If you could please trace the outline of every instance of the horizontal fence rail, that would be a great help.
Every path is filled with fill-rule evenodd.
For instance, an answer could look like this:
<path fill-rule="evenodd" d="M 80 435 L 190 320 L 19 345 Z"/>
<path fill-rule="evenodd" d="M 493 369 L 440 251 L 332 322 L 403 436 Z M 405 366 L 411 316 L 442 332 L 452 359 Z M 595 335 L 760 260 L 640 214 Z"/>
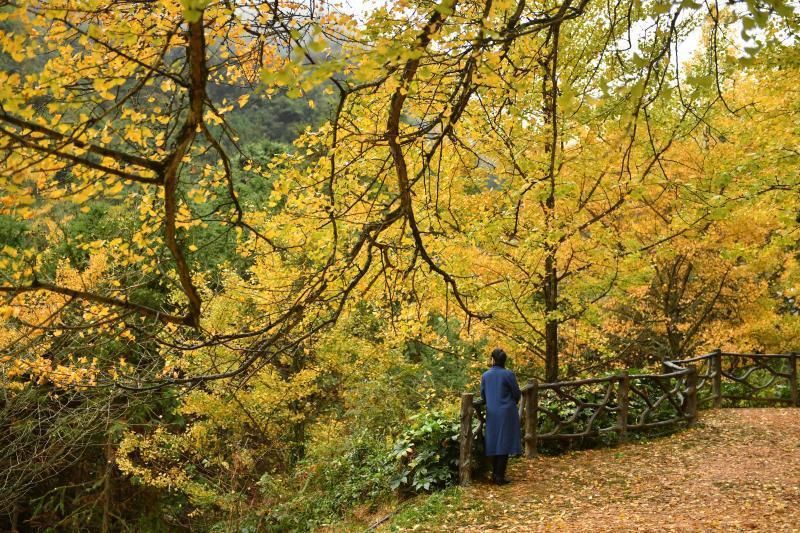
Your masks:
<path fill-rule="evenodd" d="M 726 406 L 733 407 L 744 405 L 777 405 L 798 406 L 797 353 L 778 354 L 739 353 L 716 351 L 689 359 L 673 361 L 670 364 L 679 365 L 696 364 L 698 368 L 698 394 L 701 407 L 711 406 L 718 407 Z"/>
<path fill-rule="evenodd" d="M 538 383 L 534 379 L 521 388 L 522 396 L 519 407 L 524 447 L 526 457 L 534 457 L 539 451 L 580 444 L 624 442 L 631 434 L 648 435 L 674 431 L 693 424 L 697 417 L 698 408 L 782 405 L 798 406 L 797 353 L 779 354 L 735 353 L 716 350 L 707 354 L 685 359 L 664 361 L 661 373 L 630 374 L 626 372 L 617 375 L 551 383 Z M 461 448 L 459 474 L 461 484 L 470 484 L 472 442 L 481 438 L 484 426 L 483 401 L 466 392 L 462 397 L 461 424 Z M 473 422 L 474 413 L 480 422 L 476 426 Z"/>

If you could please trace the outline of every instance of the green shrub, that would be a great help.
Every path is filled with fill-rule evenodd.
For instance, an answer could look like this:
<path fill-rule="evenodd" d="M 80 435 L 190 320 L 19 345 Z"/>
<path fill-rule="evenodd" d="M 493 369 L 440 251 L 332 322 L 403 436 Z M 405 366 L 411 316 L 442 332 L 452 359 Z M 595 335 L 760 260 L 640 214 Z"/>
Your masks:
<path fill-rule="evenodd" d="M 393 475 L 391 481 L 391 489 L 409 493 L 427 492 L 441 489 L 455 484 L 458 480 L 459 443 L 460 423 L 456 414 L 446 410 L 433 410 L 412 416 L 413 424 L 401 434 L 388 458 L 388 462 L 393 465 Z M 480 477 L 487 468 L 487 463 L 484 459 L 484 446 L 483 433 L 479 431 L 479 421 L 475 415 L 472 422 L 473 443 L 472 450 L 472 477 Z"/>
<path fill-rule="evenodd" d="M 323 469 L 321 479 L 323 486 L 330 489 L 332 503 L 334 508 L 340 512 L 354 505 L 368 501 L 373 501 L 388 494 L 391 471 L 391 466 L 386 460 L 387 445 L 372 438 L 368 434 L 363 434 L 352 440 L 352 446 L 327 468 Z"/>
<path fill-rule="evenodd" d="M 269 511 L 259 520 L 259 530 L 274 531 L 308 531 L 337 521 L 348 511 L 363 504 L 376 505 L 391 494 L 390 481 L 393 466 L 387 459 L 389 445 L 365 431 L 329 446 L 322 446 L 311 456 L 300 462 L 291 477 L 274 477 L 266 473 L 258 483 L 262 493 L 271 504 Z"/>
<path fill-rule="evenodd" d="M 396 462 L 396 473 L 391 483 L 391 488 L 415 492 L 437 490 L 453 484 L 458 480 L 459 438 L 460 425 L 456 417 L 443 411 L 433 411 L 412 417 L 416 422 L 402 434 L 395 444 L 390 459 Z"/>

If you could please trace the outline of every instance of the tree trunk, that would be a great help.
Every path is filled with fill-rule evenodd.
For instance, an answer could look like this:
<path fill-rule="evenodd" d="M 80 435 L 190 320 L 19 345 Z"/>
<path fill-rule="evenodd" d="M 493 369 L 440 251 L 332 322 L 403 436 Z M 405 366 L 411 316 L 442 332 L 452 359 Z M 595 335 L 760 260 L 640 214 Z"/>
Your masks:
<path fill-rule="evenodd" d="M 558 341 L 558 331 L 559 321 L 552 315 L 558 310 L 558 286 L 557 273 L 554 254 L 548 253 L 545 262 L 546 275 L 544 281 L 544 295 L 546 319 L 545 328 L 545 380 L 548 382 L 554 382 L 558 381 L 558 368 L 559 364 Z"/>
<path fill-rule="evenodd" d="M 550 130 L 551 135 L 544 145 L 545 152 L 548 156 L 548 183 L 549 189 L 544 208 L 547 237 L 545 253 L 545 274 L 543 280 L 543 293 L 545 309 L 545 381 L 550 382 L 558 381 L 559 352 L 558 332 L 559 318 L 555 316 L 558 309 L 558 275 L 556 254 L 558 249 L 558 243 L 553 237 L 556 219 L 555 203 L 556 199 L 556 154 L 558 139 L 557 110 L 557 66 L 559 39 L 559 24 L 553 27 L 551 51 L 543 62 L 544 72 L 542 85 L 544 120 L 544 127 Z"/>

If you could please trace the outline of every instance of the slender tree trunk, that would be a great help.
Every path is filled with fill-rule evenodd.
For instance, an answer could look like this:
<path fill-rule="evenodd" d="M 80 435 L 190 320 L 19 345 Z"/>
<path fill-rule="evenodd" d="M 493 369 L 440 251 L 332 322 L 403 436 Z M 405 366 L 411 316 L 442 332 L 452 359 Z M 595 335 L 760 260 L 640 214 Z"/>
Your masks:
<path fill-rule="evenodd" d="M 559 321 L 552 315 L 558 310 L 558 287 L 557 272 L 555 264 L 555 258 L 553 253 L 548 252 L 545 262 L 546 275 L 544 281 L 544 294 L 546 318 L 545 327 L 545 378 L 547 382 L 554 382 L 558 380 L 559 353 L 558 352 L 558 331 Z"/>
<path fill-rule="evenodd" d="M 551 134 L 544 146 L 545 152 L 548 156 L 548 193 L 544 207 L 547 236 L 545 252 L 545 274 L 543 278 L 543 293 L 545 309 L 545 380 L 552 383 L 558 380 L 559 352 L 559 341 L 558 337 L 559 319 L 556 315 L 559 301 L 557 257 L 558 243 L 553 235 L 556 218 L 556 154 L 558 138 L 557 109 L 557 66 L 559 39 L 559 24 L 553 27 L 551 50 L 543 63 L 544 71 L 542 91 L 543 95 L 544 124 L 545 130 L 549 129 Z"/>

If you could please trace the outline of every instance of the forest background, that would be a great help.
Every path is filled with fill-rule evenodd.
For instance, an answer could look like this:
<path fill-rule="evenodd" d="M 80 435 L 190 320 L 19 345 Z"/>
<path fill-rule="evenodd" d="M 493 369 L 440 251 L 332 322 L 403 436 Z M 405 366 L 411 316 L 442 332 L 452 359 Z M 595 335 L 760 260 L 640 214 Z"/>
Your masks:
<path fill-rule="evenodd" d="M 475 388 L 492 346 L 504 346 L 520 379 L 557 380 L 643 367 L 711 348 L 790 352 L 798 339 L 798 126 L 800 66 L 796 6 L 780 1 L 727 3 L 683 1 L 554 2 L 401 0 L 378 7 L 359 22 L 333 5 L 301 2 L 182 0 L 4 0 L 0 2 L 0 508 L 3 528 L 175 531 L 309 530 L 369 512 L 411 493 L 435 490 L 453 483 L 457 394 Z"/>

